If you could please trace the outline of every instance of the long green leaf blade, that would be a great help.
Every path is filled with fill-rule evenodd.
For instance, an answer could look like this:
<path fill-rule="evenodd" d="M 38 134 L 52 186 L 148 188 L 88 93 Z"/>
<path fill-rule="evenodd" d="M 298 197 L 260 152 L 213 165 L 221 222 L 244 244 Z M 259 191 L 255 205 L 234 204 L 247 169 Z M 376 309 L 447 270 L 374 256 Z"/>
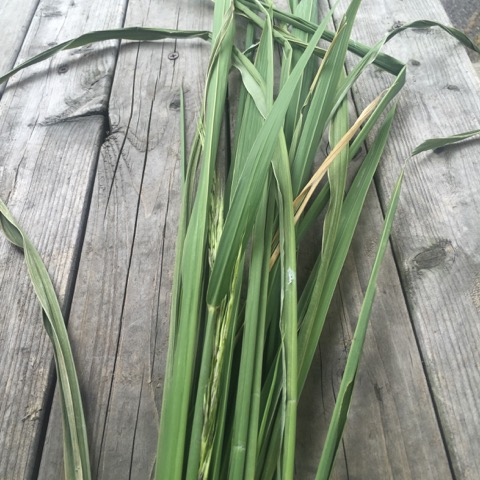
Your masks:
<path fill-rule="evenodd" d="M 248 441 L 250 424 L 248 420 L 251 406 L 254 374 L 254 366 L 257 342 L 263 343 L 257 336 L 259 325 L 265 321 L 262 312 L 262 285 L 266 282 L 263 274 L 264 258 L 270 253 L 265 251 L 264 237 L 267 211 L 268 191 L 269 182 L 267 181 L 261 197 L 254 229 L 255 233 L 253 240 L 251 259 L 249 267 L 249 276 L 247 296 L 245 304 L 245 318 L 242 339 L 241 353 L 235 402 L 232 436 L 232 444 L 229 465 L 229 478 L 233 480 L 242 480 L 244 476 L 246 457 L 251 446 Z M 267 12 L 267 20 L 260 41 L 255 62 L 251 70 L 263 85 L 263 97 L 254 98 L 252 94 L 247 98 L 238 141 L 239 146 L 236 152 L 232 185 L 235 191 L 240 180 L 238 175 L 239 165 L 263 123 L 263 119 L 271 108 L 273 102 L 274 60 L 272 29 Z M 254 107 L 261 100 L 265 108 L 264 113 Z"/>
<path fill-rule="evenodd" d="M 375 295 L 378 274 L 386 251 L 395 213 L 398 203 L 404 173 L 403 170 L 397 181 L 387 213 L 381 237 L 358 320 L 337 398 L 324 445 L 315 480 L 328 480 L 333 467 L 336 454 L 346 422 L 356 376 Z"/>
<path fill-rule="evenodd" d="M 0 84 L 5 82 L 12 76 L 23 69 L 45 60 L 53 56 L 60 51 L 72 49 L 93 43 L 110 40 L 114 40 L 118 39 L 122 40 L 145 41 L 161 40 L 170 38 L 181 39 L 200 38 L 208 41 L 212 35 L 209 31 L 200 31 L 180 30 L 140 27 L 128 27 L 118 29 L 104 30 L 87 33 L 73 39 L 64 42 L 44 51 L 22 63 L 0 77 Z"/>
<path fill-rule="evenodd" d="M 480 129 L 475 130 L 459 134 L 452 135 L 447 137 L 442 137 L 429 139 L 425 141 L 421 144 L 416 147 L 412 152 L 411 156 L 415 156 L 421 153 L 426 151 L 445 147 L 459 142 L 480 134 Z"/>
<path fill-rule="evenodd" d="M 62 406 L 62 413 L 64 432 L 64 452 L 65 474 L 67 478 L 74 480 L 89 480 L 91 475 L 87 434 L 79 384 L 64 318 L 51 280 L 38 252 L 23 231 L 3 201 L 0 198 L 0 225 L 8 240 L 23 251 L 31 281 L 43 311 L 44 326 L 52 343 L 56 366 Z"/>

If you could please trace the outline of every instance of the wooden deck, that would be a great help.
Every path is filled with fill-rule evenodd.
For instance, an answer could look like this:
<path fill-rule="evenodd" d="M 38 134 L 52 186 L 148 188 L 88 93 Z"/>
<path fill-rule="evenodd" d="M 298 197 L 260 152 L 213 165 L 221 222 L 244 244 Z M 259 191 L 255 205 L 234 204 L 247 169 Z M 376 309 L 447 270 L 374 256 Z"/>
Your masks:
<path fill-rule="evenodd" d="M 9 80 L 0 102 L 0 197 L 5 200 L 43 255 L 66 312 L 85 403 L 94 479 L 150 479 L 153 467 L 167 338 L 171 282 L 179 202 L 179 86 L 185 89 L 190 136 L 200 105 L 210 45 L 199 40 L 140 44 L 111 42 L 64 53 Z M 479 479 L 480 465 L 480 142 L 476 140 L 416 158 L 409 166 L 393 234 L 392 249 L 385 262 L 343 445 L 339 452 L 333 478 L 366 480 L 403 479 Z M 409 64 L 407 86 L 402 96 L 393 134 L 346 265 L 310 382 L 301 401 L 298 479 L 312 478 L 339 382 L 379 234 L 383 210 L 402 163 L 413 147 L 427 138 L 480 128 L 480 83 L 463 48 L 437 29 L 405 32 L 385 49 Z M 61 427 L 50 344 L 42 328 L 40 309 L 30 287 L 21 255 L 0 238 L 0 479 L 62 479 Z M 137 25 L 208 30 L 213 6 L 211 0 L 22 0 L 3 0 L 0 6 L 0 31 L 4 33 L 0 72 L 58 42 L 91 30 Z M 439 0 L 364 0 L 354 37 L 370 45 L 395 24 L 425 17 L 449 23 Z M 360 110 L 390 79 L 374 68 L 360 82 L 353 101 Z"/>

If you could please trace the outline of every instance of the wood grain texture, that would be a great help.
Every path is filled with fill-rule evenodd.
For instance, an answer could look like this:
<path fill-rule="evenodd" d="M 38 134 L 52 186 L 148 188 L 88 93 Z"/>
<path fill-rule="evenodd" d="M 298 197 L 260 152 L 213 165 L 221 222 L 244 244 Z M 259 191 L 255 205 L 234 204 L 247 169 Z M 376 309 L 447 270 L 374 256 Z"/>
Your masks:
<path fill-rule="evenodd" d="M 25 37 L 39 2 L 39 0 L 30 0 L 22 1 L 20 6 L 18 0 L 3 0 L 0 4 L 0 30 L 2 33 L 2 53 L 0 56 L 0 75 L 11 69 L 13 66 L 22 46 Z M 5 88 L 5 83 L 0 86 L 0 97 Z"/>
<path fill-rule="evenodd" d="M 84 393 L 88 430 L 90 438 L 93 477 L 100 479 L 151 478 L 155 458 L 164 366 L 167 350 L 170 297 L 180 201 L 180 130 L 180 87 L 184 89 L 187 109 L 189 137 L 191 139 L 201 104 L 204 81 L 210 50 L 209 43 L 195 40 L 137 44 L 129 43 L 121 47 L 109 108 L 112 130 L 102 148 L 69 324 L 69 329 L 78 363 L 81 386 Z M 209 29 L 213 10 L 210 1 L 158 1 L 144 2 L 131 0 L 128 7 L 126 24 L 191 29 Z M 61 430 L 57 398 L 53 407 L 39 478 L 62 478 Z"/>
<path fill-rule="evenodd" d="M 87 49 L 73 54 L 81 61 L 77 64 L 69 63 L 72 54 L 60 55 L 49 63 L 36 66 L 10 80 L 0 104 L 0 194 L 24 227 L 44 259 L 66 311 L 72 290 L 95 167 L 105 128 L 105 110 L 115 58 L 113 49 L 100 58 Z M 0 478 L 5 479 L 30 478 L 37 467 L 45 416 L 49 407 L 52 375 L 52 352 L 42 325 L 42 317 L 28 280 L 21 255 L 2 239 L 0 245 L 0 290 L 1 294 L 0 345 Z M 124 16 L 119 2 L 103 2 L 85 1 L 80 4 L 57 0 L 41 2 L 32 21 L 19 57 L 24 59 L 60 41 L 88 30 L 117 26 Z"/>
<path fill-rule="evenodd" d="M 393 236 L 394 251 L 410 313 L 455 476 L 462 479 L 476 479 L 480 470 L 480 416 L 478 405 L 480 390 L 480 312 L 478 299 L 480 235 L 478 221 L 480 202 L 478 194 L 480 143 L 476 140 L 420 156 L 409 163 Z M 378 178 L 380 197 L 385 207 L 403 161 L 414 147 L 425 139 L 480 128 L 479 83 L 463 47 L 438 29 L 405 31 L 400 38 L 392 40 L 385 50 L 408 64 L 408 84 L 402 95 L 393 132 L 393 140 L 388 146 Z M 448 24 L 447 18 L 439 2 L 432 0 L 421 2 L 410 0 L 399 2 L 364 0 L 353 35 L 360 40 L 371 44 L 395 25 L 421 18 L 435 19 Z M 354 96 L 360 109 L 391 80 L 388 76 L 374 68 L 359 83 Z"/>

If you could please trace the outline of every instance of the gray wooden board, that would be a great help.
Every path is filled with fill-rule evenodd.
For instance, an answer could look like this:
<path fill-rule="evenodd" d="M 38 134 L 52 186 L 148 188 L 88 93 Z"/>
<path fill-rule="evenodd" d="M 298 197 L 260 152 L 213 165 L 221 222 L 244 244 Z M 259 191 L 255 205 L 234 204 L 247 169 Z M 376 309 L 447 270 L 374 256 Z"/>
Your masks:
<path fill-rule="evenodd" d="M 69 63 L 72 53 L 61 55 L 49 63 L 33 67 L 26 73 L 11 79 L 0 103 L 0 194 L 20 221 L 43 256 L 66 311 L 72 288 L 94 171 L 105 128 L 104 117 L 115 56 L 111 48 L 100 57 L 92 54 L 88 48 L 73 54 L 77 62 Z M 52 376 L 52 351 L 43 329 L 41 313 L 27 279 L 22 256 L 2 239 L 0 246 L 0 290 L 1 294 L 0 323 L 0 444 L 0 479 L 29 478 L 34 471 L 45 418 Z M 68 0 L 42 1 L 33 19 L 19 57 L 26 58 L 56 43 L 88 30 L 118 26 L 123 18 L 122 6 L 113 1 L 102 2 L 86 1 L 74 4 Z M 16 17 L 9 17 L 13 24 Z"/>
<path fill-rule="evenodd" d="M 0 75 L 12 68 L 18 55 L 29 26 L 38 4 L 40 0 L 30 0 L 22 1 L 20 6 L 18 0 L 3 0 L 0 4 L 0 30 L 2 33 L 2 53 L 0 56 Z M 5 86 L 3 83 L 0 87 L 0 95 L 4 90 Z"/>
<path fill-rule="evenodd" d="M 479 208 L 478 183 L 480 176 L 479 161 L 480 143 L 476 140 L 435 153 L 425 154 L 409 162 L 407 173 L 393 234 L 394 251 L 413 324 L 456 478 L 476 479 L 480 470 L 480 419 L 478 401 L 480 390 L 480 373 L 478 368 L 480 357 L 479 265 L 480 237 L 478 222 Z M 408 63 L 408 84 L 402 95 L 393 134 L 394 141 L 389 144 L 378 178 L 380 196 L 385 207 L 403 161 L 415 146 L 427 138 L 447 135 L 480 127 L 479 83 L 463 47 L 438 29 L 405 31 L 400 38 L 392 40 L 385 50 Z M 430 0 L 419 2 L 408 0 L 397 2 L 364 0 L 353 35 L 361 41 L 372 44 L 395 25 L 421 18 L 435 19 L 448 24 L 448 19 L 438 1 Z M 359 83 L 355 95 L 357 106 L 361 109 L 390 81 L 390 77 L 373 68 Z"/>
<path fill-rule="evenodd" d="M 69 324 L 69 328 L 84 396 L 94 479 L 150 478 L 153 471 L 168 333 L 168 325 L 180 188 L 180 87 L 185 91 L 189 136 L 191 140 L 201 105 L 204 81 L 211 45 L 200 40 L 174 42 L 169 40 L 157 43 L 127 44 L 121 47 L 109 107 L 112 131 L 102 148 Z M 144 2 L 130 0 L 125 24 L 190 29 L 210 28 L 213 9 L 211 2 L 193 0 L 178 2 L 174 0 Z M 61 432 L 59 402 L 55 399 L 40 471 L 40 478 L 50 479 L 62 477 Z"/>

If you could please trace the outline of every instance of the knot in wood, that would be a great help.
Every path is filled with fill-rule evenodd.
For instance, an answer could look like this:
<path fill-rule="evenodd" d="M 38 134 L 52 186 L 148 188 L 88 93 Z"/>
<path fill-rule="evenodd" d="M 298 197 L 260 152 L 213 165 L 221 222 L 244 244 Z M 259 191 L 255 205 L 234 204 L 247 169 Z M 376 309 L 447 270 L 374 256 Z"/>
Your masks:
<path fill-rule="evenodd" d="M 179 56 L 178 52 L 174 51 L 176 52 L 170 52 L 172 53 L 168 54 L 168 59 L 171 60 L 176 60 Z"/>
<path fill-rule="evenodd" d="M 455 249 L 449 240 L 443 240 L 435 244 L 434 244 L 427 248 L 422 252 L 416 255 L 413 260 L 415 267 L 416 265 L 417 270 L 430 269 L 446 264 L 449 260 L 453 262 L 455 254 Z"/>
<path fill-rule="evenodd" d="M 169 109 L 171 110 L 175 110 L 175 111 L 179 110 L 181 105 L 181 101 L 179 96 L 174 96 L 169 105 Z"/>
<path fill-rule="evenodd" d="M 453 91 L 460 91 L 460 89 L 457 85 L 451 84 L 447 84 L 446 87 L 448 90 Z"/>

